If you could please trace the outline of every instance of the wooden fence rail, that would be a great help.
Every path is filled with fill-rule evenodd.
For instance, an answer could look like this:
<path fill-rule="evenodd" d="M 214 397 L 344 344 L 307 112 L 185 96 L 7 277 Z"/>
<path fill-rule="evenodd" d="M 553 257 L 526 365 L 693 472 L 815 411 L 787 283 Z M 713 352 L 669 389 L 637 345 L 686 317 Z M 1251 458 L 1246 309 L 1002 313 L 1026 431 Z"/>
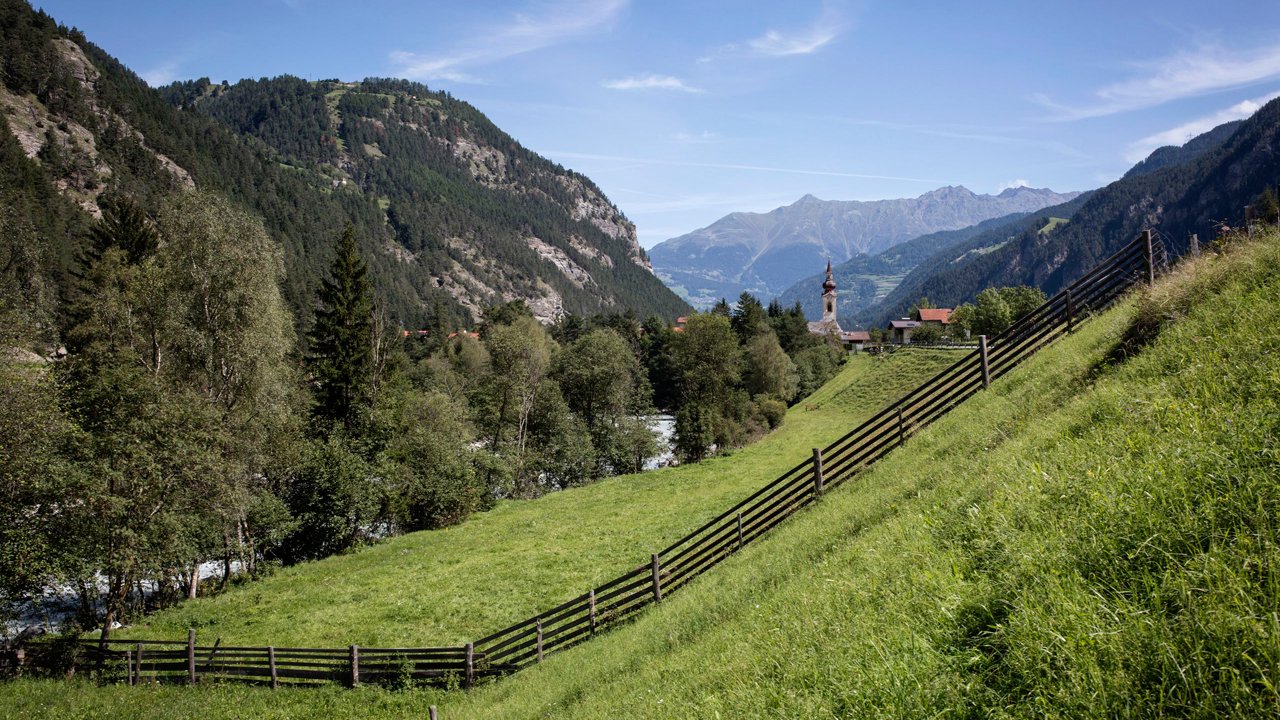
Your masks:
<path fill-rule="evenodd" d="M 133 683 L 158 680 L 195 683 L 203 678 L 272 684 L 339 684 L 429 682 L 469 687 L 481 679 L 509 673 L 542 661 L 546 654 L 581 642 L 667 596 L 867 468 L 960 403 L 997 380 L 1047 344 L 1078 326 L 1080 320 L 1109 306 L 1137 282 L 1149 282 L 1168 265 L 1164 244 L 1147 232 L 994 337 L 981 337 L 976 349 L 890 405 L 758 490 L 622 575 L 542 613 L 460 647 L 414 648 L 308 648 L 196 646 L 194 631 L 186 641 L 137 640 L 79 641 L 79 664 Z"/>

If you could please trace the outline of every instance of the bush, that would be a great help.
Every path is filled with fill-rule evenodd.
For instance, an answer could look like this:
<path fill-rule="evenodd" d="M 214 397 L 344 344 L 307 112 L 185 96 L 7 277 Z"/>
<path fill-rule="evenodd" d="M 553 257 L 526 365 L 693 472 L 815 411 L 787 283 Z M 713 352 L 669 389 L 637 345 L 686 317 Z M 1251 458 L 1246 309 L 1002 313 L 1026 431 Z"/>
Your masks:
<path fill-rule="evenodd" d="M 756 399 L 756 405 L 759 412 L 767 422 L 769 429 L 776 429 L 781 425 L 786 414 L 787 407 L 785 403 L 776 398 L 768 396 L 764 396 Z"/>

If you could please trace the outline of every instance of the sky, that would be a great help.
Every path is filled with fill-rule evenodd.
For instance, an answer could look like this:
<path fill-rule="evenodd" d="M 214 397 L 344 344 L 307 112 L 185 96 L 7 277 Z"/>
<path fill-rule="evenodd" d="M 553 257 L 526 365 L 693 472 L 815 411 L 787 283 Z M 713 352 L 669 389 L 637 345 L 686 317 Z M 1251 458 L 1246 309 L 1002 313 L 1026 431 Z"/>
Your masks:
<path fill-rule="evenodd" d="M 32 0 L 61 23 L 76 27 L 155 86 L 198 77 L 232 81 L 286 74 L 309 78 L 407 77 L 471 103 L 521 144 L 592 179 L 634 223 L 645 248 L 702 227 L 733 211 L 766 212 L 810 194 L 829 201 L 914 197 L 946 184 L 991 194 L 1018 184 L 1081 191 L 1110 183 L 1157 146 L 1183 141 L 1228 120 L 1244 117 L 1280 92 L 1280 3 L 1269 0 L 1056 2 L 832 1 L 745 2 L 688 0 L 338 1 L 319 0 Z"/>

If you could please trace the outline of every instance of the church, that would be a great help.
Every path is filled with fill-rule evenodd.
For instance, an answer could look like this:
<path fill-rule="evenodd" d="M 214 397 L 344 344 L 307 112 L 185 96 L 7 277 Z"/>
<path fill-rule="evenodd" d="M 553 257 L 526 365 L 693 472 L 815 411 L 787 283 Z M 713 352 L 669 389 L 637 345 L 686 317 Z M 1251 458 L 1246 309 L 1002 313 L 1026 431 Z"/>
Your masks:
<path fill-rule="evenodd" d="M 820 320 L 808 323 L 808 329 L 810 333 L 824 336 L 833 336 L 839 340 L 844 347 L 852 352 L 859 352 L 870 340 L 870 334 L 866 331 L 843 331 L 837 319 L 837 298 L 836 285 L 830 260 L 828 259 L 825 278 L 822 287 L 823 314 Z"/>
<path fill-rule="evenodd" d="M 822 285 L 823 291 L 822 297 L 823 311 L 821 320 L 809 322 L 808 327 L 810 333 L 822 335 L 834 334 L 839 338 L 842 332 L 837 319 L 836 285 L 830 260 L 828 258 L 825 279 Z"/>

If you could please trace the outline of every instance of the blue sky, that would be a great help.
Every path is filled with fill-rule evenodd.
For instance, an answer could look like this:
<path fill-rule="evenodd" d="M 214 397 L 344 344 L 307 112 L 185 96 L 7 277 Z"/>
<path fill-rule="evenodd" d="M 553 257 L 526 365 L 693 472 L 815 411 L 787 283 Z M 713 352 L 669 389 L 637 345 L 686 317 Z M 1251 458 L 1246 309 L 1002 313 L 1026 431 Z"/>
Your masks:
<path fill-rule="evenodd" d="M 413 78 L 472 103 L 524 145 L 592 178 L 635 223 L 645 247 L 700 227 L 734 210 L 766 211 L 810 193 L 824 199 L 871 199 L 914 196 L 948 183 L 992 193 L 1015 183 L 1079 191 L 1109 183 L 1157 145 L 1177 143 L 1220 122 L 1244 116 L 1280 91 L 1280 3 L 1267 1 L 1056 2 L 762 2 L 519 0 L 512 2 L 329 2 L 321 0 L 130 1 L 33 0 L 62 23 L 78 28 L 153 84 L 206 76 L 216 81 L 290 74 L 312 79 L 390 76 Z"/>

